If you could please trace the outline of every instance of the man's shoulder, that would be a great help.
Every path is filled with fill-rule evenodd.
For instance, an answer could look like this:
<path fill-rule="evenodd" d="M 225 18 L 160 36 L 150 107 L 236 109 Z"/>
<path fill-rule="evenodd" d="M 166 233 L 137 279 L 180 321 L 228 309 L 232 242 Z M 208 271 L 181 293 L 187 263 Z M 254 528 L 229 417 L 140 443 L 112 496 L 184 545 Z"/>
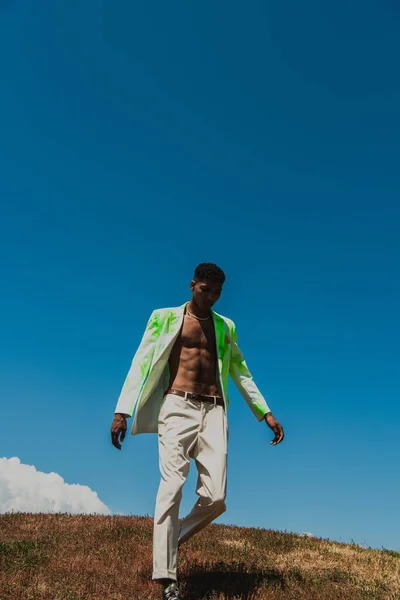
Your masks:
<path fill-rule="evenodd" d="M 155 308 L 152 314 L 157 315 L 159 319 L 162 319 L 170 316 L 171 314 L 176 315 L 180 315 L 183 311 L 185 304 L 181 304 L 180 306 L 168 306 L 160 308 Z M 231 329 L 235 327 L 234 321 L 225 315 L 222 315 L 214 310 L 213 312 L 217 319 L 222 319 L 228 326 Z"/>
<path fill-rule="evenodd" d="M 183 313 L 183 306 L 178 306 L 174 307 L 163 307 L 154 309 L 152 313 L 153 317 L 155 316 L 160 320 L 162 320 L 171 317 L 172 315 L 177 316 L 181 313 Z"/>
<path fill-rule="evenodd" d="M 165 307 L 154 309 L 153 315 L 157 315 L 160 320 L 168 317 L 172 314 L 176 316 L 182 313 L 185 305 L 184 303 L 183 305 L 171 307 Z M 235 328 L 235 324 L 232 319 L 213 310 L 213 312 L 217 319 L 221 319 L 227 324 L 230 329 Z"/>
<path fill-rule="evenodd" d="M 180 310 L 182 310 L 182 307 L 179 306 L 175 307 L 163 307 L 154 309 L 154 311 L 152 311 L 161 315 L 165 314 L 166 315 L 171 313 L 172 312 L 177 312 Z"/>
<path fill-rule="evenodd" d="M 231 329 L 235 327 L 235 324 L 233 320 L 226 316 L 216 312 L 217 311 L 213 311 L 217 318 L 222 319 L 228 326 Z"/>

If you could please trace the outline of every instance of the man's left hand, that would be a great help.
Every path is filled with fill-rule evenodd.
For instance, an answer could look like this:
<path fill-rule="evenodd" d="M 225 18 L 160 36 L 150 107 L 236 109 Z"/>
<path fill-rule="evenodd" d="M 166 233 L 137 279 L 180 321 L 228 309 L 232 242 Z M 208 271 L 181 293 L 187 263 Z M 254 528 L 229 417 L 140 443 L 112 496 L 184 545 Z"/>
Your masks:
<path fill-rule="evenodd" d="M 274 439 L 270 442 L 272 445 L 276 445 L 280 443 L 284 438 L 284 432 L 282 427 L 280 423 L 273 417 L 272 413 L 267 413 L 264 418 L 268 426 L 271 428 L 275 435 Z"/>

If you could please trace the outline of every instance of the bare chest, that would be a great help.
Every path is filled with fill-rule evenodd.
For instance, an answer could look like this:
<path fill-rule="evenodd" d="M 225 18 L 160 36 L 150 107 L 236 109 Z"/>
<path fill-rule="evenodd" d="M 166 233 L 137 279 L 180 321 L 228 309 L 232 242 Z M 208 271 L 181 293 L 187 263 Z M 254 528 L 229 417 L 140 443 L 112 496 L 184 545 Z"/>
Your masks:
<path fill-rule="evenodd" d="M 178 338 L 180 345 L 187 348 L 206 349 L 212 352 L 215 348 L 215 333 L 212 319 L 202 322 L 194 318 L 185 316 L 180 334 Z"/>

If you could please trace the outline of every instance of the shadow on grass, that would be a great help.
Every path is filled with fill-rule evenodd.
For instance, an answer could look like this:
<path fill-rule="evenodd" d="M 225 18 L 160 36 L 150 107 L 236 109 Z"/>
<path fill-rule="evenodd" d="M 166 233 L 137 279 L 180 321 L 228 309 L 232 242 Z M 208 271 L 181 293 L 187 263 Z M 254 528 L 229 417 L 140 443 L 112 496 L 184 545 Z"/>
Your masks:
<path fill-rule="evenodd" d="M 218 562 L 197 564 L 194 560 L 187 568 L 188 574 L 182 573 L 180 578 L 184 600 L 200 600 L 211 599 L 223 593 L 225 599 L 239 598 L 243 600 L 249 600 L 254 592 L 263 585 L 272 588 L 285 588 L 284 576 L 275 569 L 250 568 L 244 563 L 227 563 L 222 561 Z"/>

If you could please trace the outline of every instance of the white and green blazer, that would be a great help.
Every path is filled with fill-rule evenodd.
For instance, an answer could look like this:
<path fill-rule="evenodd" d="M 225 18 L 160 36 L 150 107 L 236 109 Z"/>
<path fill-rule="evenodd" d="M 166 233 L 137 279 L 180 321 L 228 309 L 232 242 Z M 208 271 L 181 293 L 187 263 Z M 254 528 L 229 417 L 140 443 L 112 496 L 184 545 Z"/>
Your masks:
<path fill-rule="evenodd" d="M 170 353 L 182 327 L 185 306 L 188 302 L 178 307 L 157 309 L 152 312 L 140 344 L 133 358 L 132 363 L 124 383 L 114 412 L 131 416 L 135 412 L 131 431 L 132 435 L 158 432 L 158 416 L 165 392 L 168 388 L 170 375 L 168 361 Z M 211 310 L 215 331 L 218 362 L 217 373 L 227 414 L 230 401 L 228 395 L 228 379 L 230 375 L 241 394 L 259 422 L 270 409 L 255 383 L 239 348 L 235 324 L 232 320 Z"/>

